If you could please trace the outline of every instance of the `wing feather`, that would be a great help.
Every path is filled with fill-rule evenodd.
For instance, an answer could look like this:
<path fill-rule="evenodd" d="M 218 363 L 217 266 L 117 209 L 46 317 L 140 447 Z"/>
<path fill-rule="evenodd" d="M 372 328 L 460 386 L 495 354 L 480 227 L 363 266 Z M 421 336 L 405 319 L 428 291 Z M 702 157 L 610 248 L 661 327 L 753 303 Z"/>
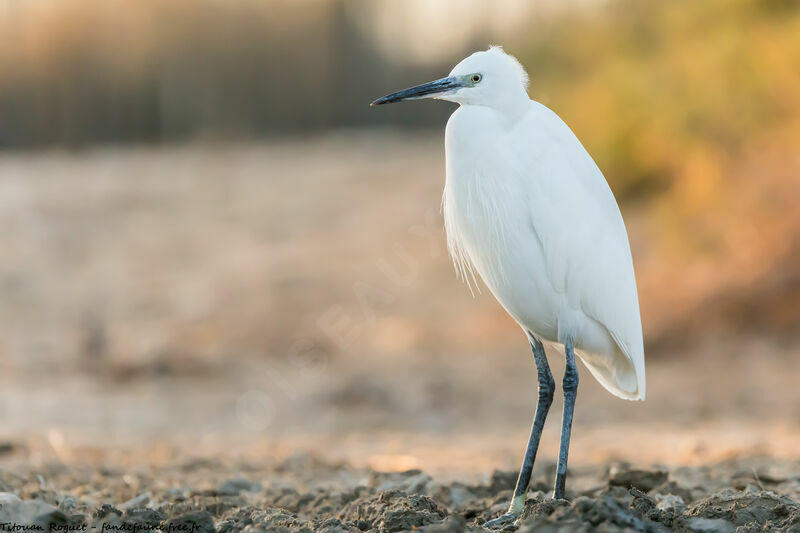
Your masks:
<path fill-rule="evenodd" d="M 555 290 L 565 294 L 571 307 L 582 312 L 606 330 L 614 345 L 610 349 L 599 343 L 583 347 L 578 353 L 595 376 L 611 392 L 627 399 L 645 399 L 644 355 L 639 306 L 633 265 L 626 229 L 614 196 L 600 170 L 567 125 L 555 113 L 538 103 L 532 110 L 517 127 L 525 129 L 514 137 L 525 140 L 526 146 L 517 146 L 528 168 L 535 168 L 535 176 L 529 180 L 528 189 L 531 198 L 538 197 L 537 201 L 531 201 L 530 221 L 543 247 L 548 277 Z"/>

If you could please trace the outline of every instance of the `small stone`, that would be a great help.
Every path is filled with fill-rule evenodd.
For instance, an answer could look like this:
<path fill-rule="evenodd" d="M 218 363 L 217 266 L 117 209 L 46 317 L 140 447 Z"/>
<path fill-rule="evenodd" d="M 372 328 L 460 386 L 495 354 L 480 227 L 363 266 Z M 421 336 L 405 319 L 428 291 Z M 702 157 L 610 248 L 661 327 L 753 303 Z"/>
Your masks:
<path fill-rule="evenodd" d="M 186 500 L 189 494 L 189 490 L 183 487 L 172 487 L 167 489 L 166 493 L 170 500 L 174 502 L 180 502 Z"/>
<path fill-rule="evenodd" d="M 65 513 L 56 507 L 40 500 L 21 500 L 13 495 L 8 496 L 4 496 L 4 502 L 0 507 L 0 523 L 13 523 L 25 526 L 40 526 L 47 530 L 54 526 L 67 525 L 68 519 Z"/>
<path fill-rule="evenodd" d="M 152 496 L 151 492 L 145 492 L 121 504 L 120 504 L 119 508 L 123 510 L 130 509 L 141 508 L 148 504 Z"/>
<path fill-rule="evenodd" d="M 42 504 L 32 508 L 34 518 L 32 523 L 43 526 L 49 530 L 51 530 L 56 526 L 64 526 L 69 523 L 69 519 L 65 513 L 59 509 L 48 504 Z"/>
<path fill-rule="evenodd" d="M 660 494 L 656 494 L 655 499 L 657 503 L 656 507 L 662 511 L 667 511 L 674 510 L 682 513 L 686 508 L 686 504 L 680 496 L 672 494 L 668 494 L 664 495 Z"/>
<path fill-rule="evenodd" d="M 733 533 L 735 527 L 731 523 L 722 519 L 715 519 L 695 517 L 687 520 L 687 530 L 696 533 Z"/>
<path fill-rule="evenodd" d="M 18 505 L 22 503 L 22 501 L 19 497 L 12 493 L 8 492 L 2 492 L 0 495 L 0 507 L 8 505 Z"/>
<path fill-rule="evenodd" d="M 70 512 L 76 508 L 77 503 L 75 499 L 71 496 L 64 496 L 61 500 L 58 507 L 66 512 Z"/>
<path fill-rule="evenodd" d="M 262 485 L 256 482 L 252 482 L 243 478 L 234 478 L 236 479 L 229 480 L 223 483 L 217 492 L 221 495 L 235 496 L 242 492 L 260 492 L 262 489 Z"/>

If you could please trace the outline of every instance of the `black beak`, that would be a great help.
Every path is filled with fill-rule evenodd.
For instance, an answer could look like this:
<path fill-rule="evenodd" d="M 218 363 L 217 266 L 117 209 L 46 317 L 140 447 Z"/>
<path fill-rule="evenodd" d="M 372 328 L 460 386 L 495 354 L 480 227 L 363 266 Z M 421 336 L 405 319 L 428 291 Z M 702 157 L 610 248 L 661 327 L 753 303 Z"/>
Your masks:
<path fill-rule="evenodd" d="M 416 99 L 429 98 L 463 87 L 460 81 L 454 77 L 447 77 L 392 93 L 376 100 L 369 105 L 374 106 Z"/>

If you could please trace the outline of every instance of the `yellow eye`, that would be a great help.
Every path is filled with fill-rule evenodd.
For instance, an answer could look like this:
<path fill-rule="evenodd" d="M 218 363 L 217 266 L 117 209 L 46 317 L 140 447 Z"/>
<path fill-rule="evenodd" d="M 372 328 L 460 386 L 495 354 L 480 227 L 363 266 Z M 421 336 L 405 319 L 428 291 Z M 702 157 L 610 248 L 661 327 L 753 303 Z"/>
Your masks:
<path fill-rule="evenodd" d="M 481 74 L 476 74 L 478 73 L 471 75 L 471 80 L 473 83 L 477 83 L 481 81 L 482 79 L 482 78 Z"/>

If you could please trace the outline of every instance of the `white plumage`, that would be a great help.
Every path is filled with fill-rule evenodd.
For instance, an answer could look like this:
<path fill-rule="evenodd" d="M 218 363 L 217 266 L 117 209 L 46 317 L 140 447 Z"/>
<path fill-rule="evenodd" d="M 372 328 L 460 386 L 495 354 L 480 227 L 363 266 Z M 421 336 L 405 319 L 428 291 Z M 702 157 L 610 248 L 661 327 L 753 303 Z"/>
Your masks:
<path fill-rule="evenodd" d="M 542 428 L 553 397 L 554 384 L 541 342 L 553 345 L 567 357 L 564 385 L 565 403 L 554 497 L 563 499 L 573 410 L 579 381 L 573 355 L 581 359 L 595 378 L 612 394 L 628 400 L 644 400 L 646 391 L 643 340 L 634 270 L 625 226 L 615 198 L 600 170 L 569 127 L 554 112 L 527 97 L 528 76 L 518 61 L 498 47 L 475 53 L 457 64 L 448 77 L 379 98 L 373 105 L 423 98 L 445 99 L 461 104 L 446 124 L 446 182 L 442 199 L 448 247 L 458 273 L 472 289 L 478 275 L 530 338 L 539 375 L 539 403 L 523 465 L 508 513 L 486 524 L 494 528 L 518 517 L 525 499 Z"/>
<path fill-rule="evenodd" d="M 461 276 L 470 284 L 473 271 L 477 272 L 500 303 L 521 326 L 554 346 L 562 346 L 567 337 L 572 337 L 579 357 L 599 382 L 614 395 L 631 400 L 645 399 L 645 370 L 642 332 L 633 266 L 626 230 L 617 203 L 602 173 L 568 126 L 550 109 L 528 98 L 526 91 L 527 78 L 517 60 L 495 47 L 468 57 L 454 68 L 450 76 L 481 72 L 483 88 L 469 88 L 439 97 L 463 104 L 449 119 L 446 130 L 447 173 L 443 201 L 448 247 Z M 475 94 L 482 89 L 491 95 Z"/>

